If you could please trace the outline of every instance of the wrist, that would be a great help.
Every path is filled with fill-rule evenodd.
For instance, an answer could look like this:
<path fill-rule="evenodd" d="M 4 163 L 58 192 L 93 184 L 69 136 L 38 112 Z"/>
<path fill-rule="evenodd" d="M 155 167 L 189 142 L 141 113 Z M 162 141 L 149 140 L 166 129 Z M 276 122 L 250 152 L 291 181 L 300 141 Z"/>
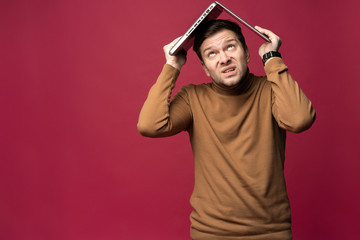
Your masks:
<path fill-rule="evenodd" d="M 275 51 L 271 51 L 266 53 L 262 56 L 262 60 L 264 65 L 270 60 L 275 57 L 277 57 L 281 58 L 281 54 L 279 52 Z"/>
<path fill-rule="evenodd" d="M 182 66 L 181 65 L 171 61 L 167 61 L 166 64 L 170 65 L 180 71 Z"/>

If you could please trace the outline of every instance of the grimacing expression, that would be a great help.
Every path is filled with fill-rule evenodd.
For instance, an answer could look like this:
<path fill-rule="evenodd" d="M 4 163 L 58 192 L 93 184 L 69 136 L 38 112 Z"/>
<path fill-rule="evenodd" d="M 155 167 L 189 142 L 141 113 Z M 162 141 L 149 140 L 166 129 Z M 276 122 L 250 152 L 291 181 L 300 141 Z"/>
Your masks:
<path fill-rule="evenodd" d="M 236 85 L 243 79 L 247 72 L 247 65 L 250 60 L 250 55 L 248 49 L 244 49 L 234 32 L 226 29 L 224 29 L 212 35 L 203 41 L 200 47 L 200 51 L 203 59 L 202 66 L 205 71 L 206 75 L 212 78 L 212 80 L 222 86 L 229 87 Z"/>

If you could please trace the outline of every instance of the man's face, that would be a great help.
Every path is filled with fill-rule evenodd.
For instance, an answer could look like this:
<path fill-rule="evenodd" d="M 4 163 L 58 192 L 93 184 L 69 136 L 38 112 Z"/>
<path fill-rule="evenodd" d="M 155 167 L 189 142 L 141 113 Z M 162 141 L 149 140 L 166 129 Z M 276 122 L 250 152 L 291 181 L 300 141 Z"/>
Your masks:
<path fill-rule="evenodd" d="M 243 78 L 246 74 L 247 70 L 247 65 L 250 60 L 250 57 L 248 49 L 245 50 L 234 32 L 226 29 L 224 29 L 205 39 L 200 47 L 200 51 L 203 59 L 202 65 L 204 69 L 206 74 L 210 77 L 217 83 L 221 85 L 230 87 L 235 85 L 239 83 Z"/>

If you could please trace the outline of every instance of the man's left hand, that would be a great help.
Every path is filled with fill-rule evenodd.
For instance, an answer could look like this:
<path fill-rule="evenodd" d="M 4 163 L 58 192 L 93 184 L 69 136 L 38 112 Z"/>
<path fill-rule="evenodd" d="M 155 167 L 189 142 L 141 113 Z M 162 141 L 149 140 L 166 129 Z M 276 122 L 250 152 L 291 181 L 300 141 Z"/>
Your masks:
<path fill-rule="evenodd" d="M 278 51 L 282 43 L 281 39 L 275 34 L 271 31 L 260 27 L 259 26 L 255 26 L 256 29 L 260 32 L 267 36 L 271 41 L 272 42 L 268 42 L 261 45 L 258 52 L 261 58 L 262 58 L 265 53 L 272 51 Z"/>

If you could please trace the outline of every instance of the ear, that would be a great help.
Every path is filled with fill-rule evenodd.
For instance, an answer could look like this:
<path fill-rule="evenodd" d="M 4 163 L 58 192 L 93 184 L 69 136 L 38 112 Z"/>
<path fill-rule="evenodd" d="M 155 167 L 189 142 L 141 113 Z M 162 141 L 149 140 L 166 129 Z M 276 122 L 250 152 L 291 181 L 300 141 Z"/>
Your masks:
<path fill-rule="evenodd" d="M 206 66 L 202 60 L 201 63 L 203 70 L 204 68 L 205 73 L 209 78 L 210 76 L 210 74 Z"/>
<path fill-rule="evenodd" d="M 245 51 L 247 63 L 251 62 L 250 61 L 250 53 L 248 48 L 246 46 L 246 50 Z"/>

